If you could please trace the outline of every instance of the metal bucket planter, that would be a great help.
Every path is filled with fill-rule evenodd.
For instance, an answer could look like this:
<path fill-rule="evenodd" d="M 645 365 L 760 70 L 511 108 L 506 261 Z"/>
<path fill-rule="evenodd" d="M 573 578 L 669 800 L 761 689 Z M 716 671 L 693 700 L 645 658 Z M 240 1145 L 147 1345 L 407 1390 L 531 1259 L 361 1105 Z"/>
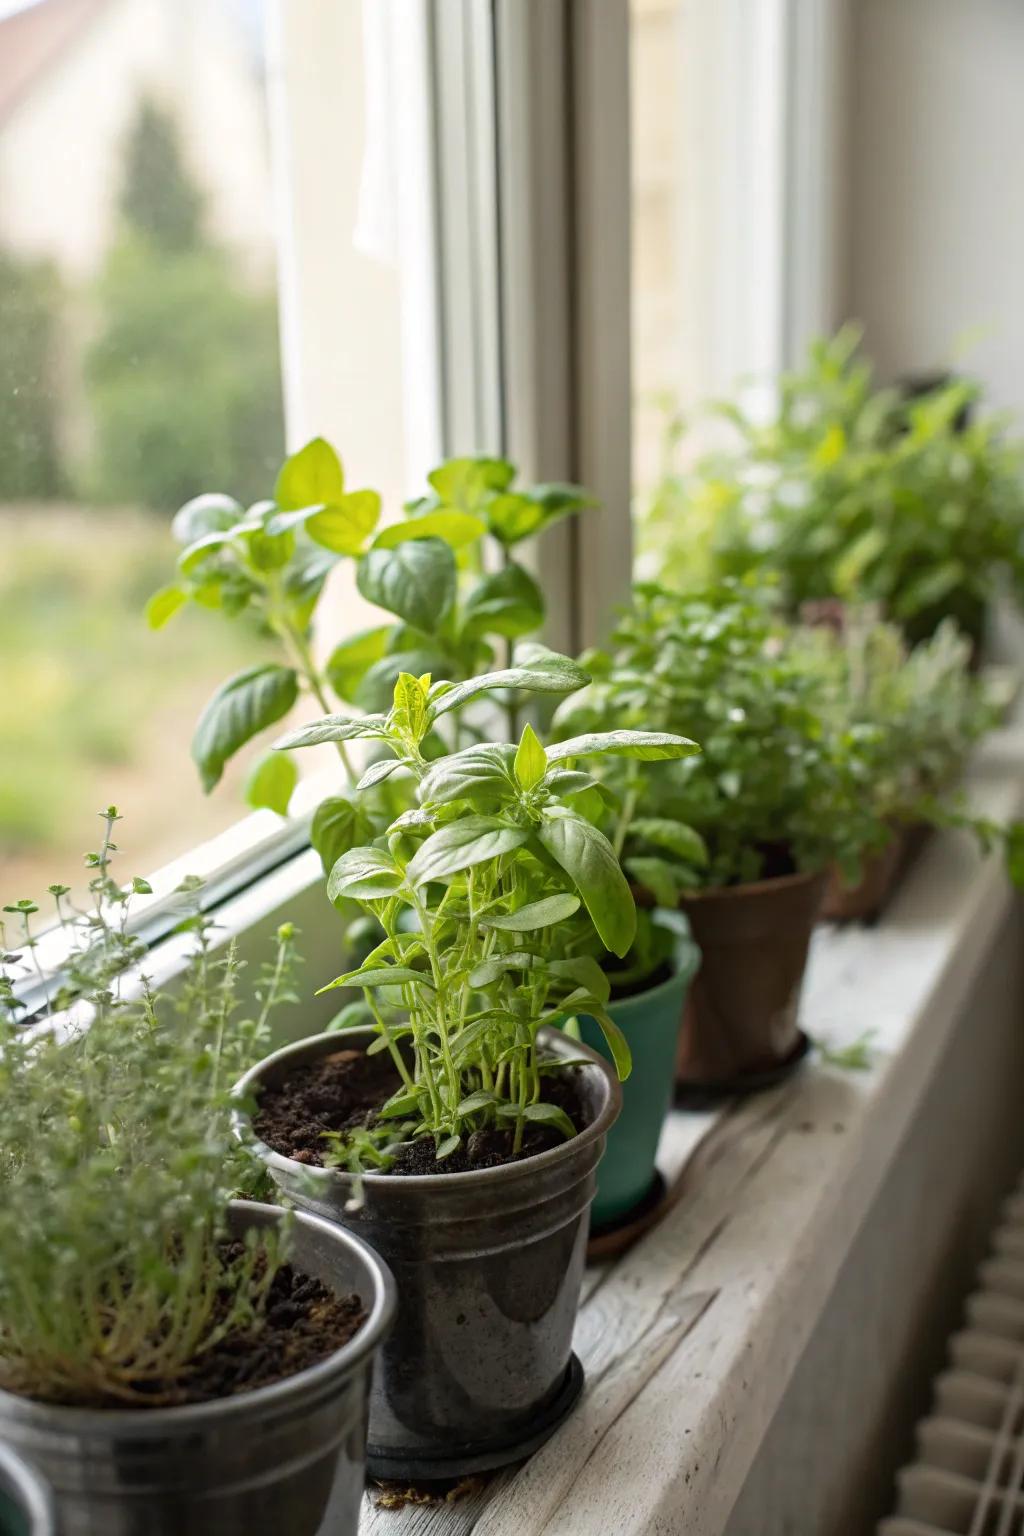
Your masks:
<path fill-rule="evenodd" d="M 0 1443 L 0 1536 L 55 1536 L 56 1528 L 50 1491 L 40 1476 L 8 1444 Z"/>
<path fill-rule="evenodd" d="M 827 877 L 826 873 L 799 873 L 732 887 L 709 889 L 684 898 L 681 903 L 703 956 L 700 971 L 691 990 L 680 1039 L 677 1080 L 691 1094 L 736 1093 L 769 1086 L 795 1067 L 807 1051 L 807 1040 L 798 1026 L 799 1001 L 812 931 L 820 912 Z"/>
<path fill-rule="evenodd" d="M 61 1536 L 284 1536 L 356 1536 L 364 1477 L 366 1415 L 374 1356 L 391 1323 L 395 1307 L 394 1282 L 375 1254 L 333 1224 L 298 1215 L 293 1229 L 291 1257 L 297 1267 L 341 1294 L 359 1293 L 368 1311 L 367 1320 L 352 1341 L 325 1360 L 278 1383 L 218 1401 L 191 1406 L 103 1410 L 51 1406 L 0 1391 L 0 1434 L 39 1469 L 53 1490 Z M 238 1200 L 231 1206 L 230 1227 L 236 1235 L 283 1220 L 282 1210 Z"/>
<path fill-rule="evenodd" d="M 364 1204 L 356 1211 L 346 1209 L 354 1194 L 352 1177 L 337 1170 L 308 1167 L 256 1144 L 277 1184 L 294 1202 L 355 1230 L 381 1254 L 395 1275 L 400 1303 L 395 1329 L 383 1349 L 371 1401 L 368 1464 L 373 1475 L 413 1481 L 454 1477 L 498 1467 L 528 1455 L 548 1438 L 571 1410 L 582 1388 L 582 1370 L 571 1349 L 597 1165 L 622 1099 L 618 1083 L 604 1060 L 555 1030 L 541 1035 L 546 1050 L 565 1059 L 588 1058 L 582 1081 L 588 1124 L 573 1140 L 517 1163 L 445 1175 L 364 1175 Z M 240 1086 L 249 1094 L 340 1048 L 371 1043 L 373 1030 L 361 1029 L 315 1036 L 277 1052 L 247 1074 Z"/>
<path fill-rule="evenodd" d="M 700 963 L 700 952 L 687 931 L 678 941 L 673 974 L 657 985 L 641 993 L 610 1003 L 608 1011 L 628 1039 L 633 1059 L 632 1073 L 622 1086 L 623 1110 L 608 1134 L 606 1151 L 598 1172 L 597 1192 L 591 1211 L 591 1235 L 623 1224 L 648 1203 L 657 1204 L 655 1159 L 662 1128 L 672 1102 L 680 1027 L 688 989 Z M 596 1021 L 582 1016 L 580 1023 L 583 1041 L 604 1056 L 608 1051 Z"/>

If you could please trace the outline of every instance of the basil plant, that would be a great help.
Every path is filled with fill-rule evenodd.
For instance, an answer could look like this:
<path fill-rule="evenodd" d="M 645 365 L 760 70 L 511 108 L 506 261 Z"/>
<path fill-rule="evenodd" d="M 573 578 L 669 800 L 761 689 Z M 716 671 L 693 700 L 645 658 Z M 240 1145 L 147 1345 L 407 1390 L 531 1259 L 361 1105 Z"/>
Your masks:
<path fill-rule="evenodd" d="M 500 671 L 460 683 L 403 673 L 395 684 L 390 710 L 360 718 L 332 717 L 286 736 L 278 745 L 290 750 L 326 741 L 370 741 L 385 754 L 362 775 L 362 789 L 398 773 L 412 780 L 414 802 L 368 845 L 347 848 L 331 868 L 327 891 L 334 902 L 353 901 L 379 921 L 383 937 L 359 967 L 341 974 L 330 986 L 362 989 L 378 1035 L 370 1050 L 390 1052 L 400 1086 L 382 1110 L 376 1154 L 363 1130 L 345 1154 L 351 1166 L 381 1166 L 380 1150 L 393 1138 L 432 1137 L 437 1159 L 449 1157 L 479 1129 L 507 1129 L 516 1154 L 530 1122 L 543 1122 L 570 1138 L 578 1128 L 546 1091 L 549 1074 L 559 1067 L 538 1045 L 538 1031 L 586 1012 L 599 1022 L 621 1078 L 630 1072 L 629 1046 L 606 1010 L 610 984 L 590 951 L 595 931 L 605 949 L 620 956 L 628 952 L 636 931 L 635 902 L 612 845 L 582 810 L 599 783 L 580 763 L 603 756 L 654 760 L 686 757 L 698 749 L 678 734 L 637 730 L 589 734 L 545 748 L 529 724 L 516 743 L 478 742 L 431 760 L 423 749 L 440 721 L 479 695 L 512 685 L 562 692 L 587 680 L 575 663 L 544 652 L 517 675 Z"/>
<path fill-rule="evenodd" d="M 252 738 L 289 714 L 305 694 L 325 714 L 344 705 L 371 711 L 387 708 L 400 672 L 467 679 L 505 657 L 512 644 L 538 631 L 546 613 L 540 588 L 512 551 L 560 518 L 592 504 L 576 485 L 548 484 L 516 489 L 514 465 L 498 458 L 453 458 L 428 476 L 429 493 L 405 506 L 403 519 L 381 526 L 381 499 L 373 489 L 349 489 L 341 461 L 329 443 L 317 437 L 284 462 L 270 498 L 246 508 L 227 495 L 201 495 L 179 510 L 171 528 L 180 547 L 176 580 L 149 599 L 149 625 L 159 629 L 189 602 L 218 610 L 231 620 L 247 615 L 277 645 L 278 658 L 260 662 L 227 679 L 207 705 L 196 728 L 191 750 L 206 791 L 215 788 L 229 759 Z M 342 641 L 321 663 L 313 652 L 311 629 L 330 571 L 344 560 L 353 563 L 358 592 L 386 614 L 386 620 Z M 257 762 L 247 781 L 247 800 L 285 814 L 298 777 L 291 759 L 270 753 Z M 343 810 L 328 804 L 312 834 L 325 859 L 331 852 L 326 826 Z M 342 740 L 336 745 L 348 785 L 359 777 Z M 484 551 L 488 543 L 502 554 L 500 569 L 486 570 Z"/>

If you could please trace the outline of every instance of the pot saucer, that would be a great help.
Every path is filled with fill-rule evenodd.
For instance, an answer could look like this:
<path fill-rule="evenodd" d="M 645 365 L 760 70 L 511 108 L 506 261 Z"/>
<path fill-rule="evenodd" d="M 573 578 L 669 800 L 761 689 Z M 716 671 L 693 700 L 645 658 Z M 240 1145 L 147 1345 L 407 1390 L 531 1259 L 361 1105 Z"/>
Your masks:
<path fill-rule="evenodd" d="M 796 1045 L 785 1058 L 769 1068 L 756 1072 L 740 1074 L 732 1079 L 702 1083 L 692 1082 L 676 1082 L 675 1105 L 679 1109 L 702 1110 L 725 1098 L 748 1095 L 774 1087 L 784 1081 L 799 1067 L 811 1049 L 812 1041 L 801 1029 Z"/>
<path fill-rule="evenodd" d="M 445 1481 L 455 1481 L 472 1474 L 493 1471 L 529 1457 L 547 1441 L 570 1414 L 579 1399 L 584 1383 L 584 1370 L 577 1355 L 572 1353 L 562 1387 L 548 1406 L 532 1420 L 529 1433 L 518 1440 L 476 1451 L 470 1446 L 449 1446 L 443 1455 L 427 1456 L 419 1446 L 405 1455 L 400 1448 L 389 1448 L 386 1452 L 370 1443 L 367 1449 L 367 1469 L 369 1476 L 382 1481 L 419 1485 Z"/>
<path fill-rule="evenodd" d="M 638 1204 L 616 1220 L 591 1228 L 587 1248 L 587 1263 L 599 1262 L 617 1256 L 628 1248 L 660 1220 L 675 1202 L 679 1192 L 677 1186 L 669 1186 L 660 1172 L 656 1170 L 646 1195 Z"/>

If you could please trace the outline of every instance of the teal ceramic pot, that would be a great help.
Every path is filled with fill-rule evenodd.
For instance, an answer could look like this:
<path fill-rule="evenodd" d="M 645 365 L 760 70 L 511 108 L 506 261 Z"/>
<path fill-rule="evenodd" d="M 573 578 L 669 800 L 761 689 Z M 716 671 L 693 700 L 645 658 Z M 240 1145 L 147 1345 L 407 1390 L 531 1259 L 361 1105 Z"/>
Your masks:
<path fill-rule="evenodd" d="M 618 1225 L 646 1199 L 653 1185 L 658 1141 L 673 1098 L 679 1033 L 687 991 L 700 963 L 700 953 L 687 928 L 679 933 L 674 974 L 649 990 L 611 1003 L 608 1011 L 626 1036 L 634 1059 L 631 1074 L 622 1087 L 623 1101 L 620 1116 L 608 1132 L 606 1150 L 597 1172 L 597 1191 L 591 1210 L 591 1233 Z M 597 1023 L 587 1015 L 579 1019 L 583 1042 L 608 1058 L 609 1053 Z"/>

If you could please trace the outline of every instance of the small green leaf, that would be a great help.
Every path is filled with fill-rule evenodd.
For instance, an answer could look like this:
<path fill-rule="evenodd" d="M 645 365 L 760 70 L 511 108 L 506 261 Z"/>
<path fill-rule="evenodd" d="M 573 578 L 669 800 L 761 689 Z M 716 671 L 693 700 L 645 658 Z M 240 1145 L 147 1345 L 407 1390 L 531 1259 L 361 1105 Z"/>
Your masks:
<path fill-rule="evenodd" d="M 393 895 L 403 885 L 403 872 L 387 851 L 371 847 L 355 847 L 342 854 L 333 867 L 328 880 L 328 897 L 333 903 L 343 898 L 357 900 L 381 900 Z"/>
<path fill-rule="evenodd" d="M 427 973 L 402 966 L 376 965 L 357 969 L 339 976 L 331 983 L 330 987 L 355 986 L 366 988 L 375 988 L 408 983 L 427 986 L 433 989 L 433 982 Z"/>
<path fill-rule="evenodd" d="M 632 1056 L 629 1044 L 621 1029 L 609 1015 L 596 999 L 590 999 L 586 1010 L 595 1020 L 602 1032 L 618 1077 L 621 1082 L 626 1082 L 632 1070 Z M 585 1011 L 580 1007 L 579 1012 Z"/>
<path fill-rule="evenodd" d="M 488 1107 L 498 1102 L 497 1096 L 492 1092 L 485 1090 L 478 1090 L 464 1099 L 458 1104 L 456 1112 L 459 1116 L 469 1115 Z"/>
<path fill-rule="evenodd" d="M 366 599 L 395 614 L 407 623 L 426 634 L 436 633 L 454 602 L 456 587 L 456 570 L 454 554 L 447 544 L 438 539 L 415 539 L 391 549 L 371 549 L 360 562 L 357 577 L 358 590 Z"/>
<path fill-rule="evenodd" d="M 693 878 L 689 871 L 662 858 L 650 856 L 636 856 L 625 859 L 625 867 L 633 880 L 652 894 L 660 907 L 677 908 L 681 894 L 694 886 Z"/>
<path fill-rule="evenodd" d="M 379 738 L 385 735 L 385 717 L 379 714 L 360 717 L 329 715 L 285 735 L 274 743 L 274 750 L 283 751 L 362 738 Z"/>
<path fill-rule="evenodd" d="M 381 502 L 379 494 L 370 490 L 361 490 L 346 495 L 310 515 L 304 524 L 307 535 L 324 548 L 343 555 L 356 555 L 362 552 L 366 539 L 376 526 L 380 516 Z"/>
<path fill-rule="evenodd" d="M 298 772 L 292 759 L 280 753 L 272 752 L 258 759 L 249 771 L 245 786 L 245 801 L 254 809 L 268 808 L 281 816 L 286 816 L 290 800 L 298 779 Z"/>
<path fill-rule="evenodd" d="M 322 438 L 316 437 L 285 461 L 279 473 L 274 492 L 274 502 L 283 511 L 299 509 L 336 502 L 344 493 L 344 479 L 342 465 L 335 450 Z"/>
<path fill-rule="evenodd" d="M 415 886 L 444 878 L 500 856 L 526 843 L 530 835 L 526 828 L 509 825 L 496 817 L 471 815 L 441 827 L 427 838 L 408 865 L 407 873 L 410 883 Z"/>
<path fill-rule="evenodd" d="M 524 792 L 533 789 L 544 777 L 547 771 L 547 760 L 544 748 L 531 725 L 527 723 L 524 728 L 514 761 L 514 769 L 517 781 Z"/>
<path fill-rule="evenodd" d="M 562 807 L 549 807 L 537 831 L 540 844 L 569 876 L 583 900 L 605 947 L 617 956 L 625 955 L 633 941 L 636 930 L 636 912 L 632 895 L 612 846 L 599 830 L 590 823 Z"/>
<path fill-rule="evenodd" d="M 356 791 L 364 791 L 385 780 L 404 765 L 401 760 L 394 758 L 385 758 L 370 765 L 360 778 L 356 786 Z"/>
<path fill-rule="evenodd" d="M 666 849 L 692 864 L 703 866 L 707 861 L 707 849 L 703 839 L 693 828 L 684 823 L 664 818 L 647 818 L 642 817 L 634 820 L 630 825 L 630 832 L 644 841 Z"/>
<path fill-rule="evenodd" d="M 551 895 L 526 904 L 513 913 L 486 916 L 480 919 L 480 925 L 485 928 L 511 932 L 528 932 L 552 926 L 572 916 L 580 907 L 580 898 L 568 892 Z"/>
<path fill-rule="evenodd" d="M 331 686 L 339 697 L 351 703 L 356 703 L 356 692 L 367 671 L 384 656 L 392 629 L 392 625 L 383 625 L 358 632 L 336 646 L 326 664 L 325 670 Z"/>
<path fill-rule="evenodd" d="M 614 755 L 649 761 L 682 758 L 698 754 L 700 750 L 697 744 L 687 738 L 669 733 L 626 730 L 614 730 L 609 732 L 583 734 L 549 746 L 547 750 L 547 762 L 561 761 L 567 758 L 591 755 Z"/>
<path fill-rule="evenodd" d="M 518 1119 L 521 1113 L 523 1118 L 534 1123 L 548 1124 L 559 1130 L 568 1139 L 573 1139 L 577 1134 L 576 1127 L 564 1110 L 553 1104 L 545 1102 L 539 1102 L 526 1105 L 521 1112 L 516 1104 L 506 1103 L 498 1107 L 497 1114 L 506 1119 Z"/>
<path fill-rule="evenodd" d="M 508 744 L 480 743 L 441 758 L 426 772 L 419 786 L 419 797 L 424 806 L 444 804 L 463 799 L 481 803 L 499 804 L 514 799 L 514 749 Z"/>
<path fill-rule="evenodd" d="M 450 459 L 428 475 L 428 482 L 436 492 L 442 503 L 472 512 L 485 500 L 491 492 L 504 490 L 515 476 L 515 467 L 506 460 L 484 457 L 462 457 Z"/>
<path fill-rule="evenodd" d="M 459 1147 L 461 1143 L 461 1137 L 457 1134 L 452 1134 L 442 1140 L 437 1147 L 435 1154 L 435 1160 L 439 1161 L 443 1160 L 453 1154 Z"/>
<path fill-rule="evenodd" d="M 455 549 L 474 543 L 486 533 L 486 527 L 480 519 L 465 512 L 449 508 L 429 512 L 405 521 L 391 524 L 381 531 L 374 542 L 374 549 L 388 549 L 412 539 L 439 538 Z"/>
<path fill-rule="evenodd" d="M 311 829 L 311 843 L 321 859 L 325 874 L 329 874 L 342 854 L 359 845 L 365 840 L 366 830 L 363 816 L 353 802 L 343 797 L 328 797 L 319 804 L 313 818 Z"/>
<path fill-rule="evenodd" d="M 370 711 L 387 710 L 392 704 L 395 684 L 403 671 L 417 677 L 427 673 L 443 677 L 456 665 L 437 648 L 423 647 L 411 650 L 401 650 L 385 655 L 368 668 L 356 691 L 355 702 L 362 709 Z"/>
<path fill-rule="evenodd" d="M 530 658 L 503 670 L 479 675 L 464 682 L 435 684 L 430 692 L 435 719 L 482 693 L 504 688 L 518 688 L 535 692 L 569 693 L 589 682 L 589 676 L 571 659 L 537 647 Z"/>
<path fill-rule="evenodd" d="M 512 639 L 537 631 L 543 622 L 545 611 L 543 596 L 537 583 L 525 569 L 513 561 L 500 571 L 483 578 L 470 592 L 464 604 L 462 623 L 464 630 L 487 634 L 496 634 Z"/>
<path fill-rule="evenodd" d="M 205 493 L 192 499 L 180 508 L 172 520 L 171 531 L 175 542 L 182 546 L 191 545 L 207 534 L 227 531 L 244 518 L 243 507 L 234 499 L 223 494 Z"/>
<path fill-rule="evenodd" d="M 148 625 L 152 630 L 159 630 L 188 602 L 188 596 L 184 589 L 176 585 L 169 585 L 160 589 L 151 596 L 146 605 L 145 614 Z"/>
<path fill-rule="evenodd" d="M 279 720 L 292 708 L 298 695 L 298 681 L 294 670 L 273 664 L 265 664 L 245 670 L 227 681 L 210 700 L 198 722 L 192 744 L 192 756 L 199 769 L 205 791 L 209 792 L 221 778 L 224 766 L 230 757 L 257 733 Z"/>

